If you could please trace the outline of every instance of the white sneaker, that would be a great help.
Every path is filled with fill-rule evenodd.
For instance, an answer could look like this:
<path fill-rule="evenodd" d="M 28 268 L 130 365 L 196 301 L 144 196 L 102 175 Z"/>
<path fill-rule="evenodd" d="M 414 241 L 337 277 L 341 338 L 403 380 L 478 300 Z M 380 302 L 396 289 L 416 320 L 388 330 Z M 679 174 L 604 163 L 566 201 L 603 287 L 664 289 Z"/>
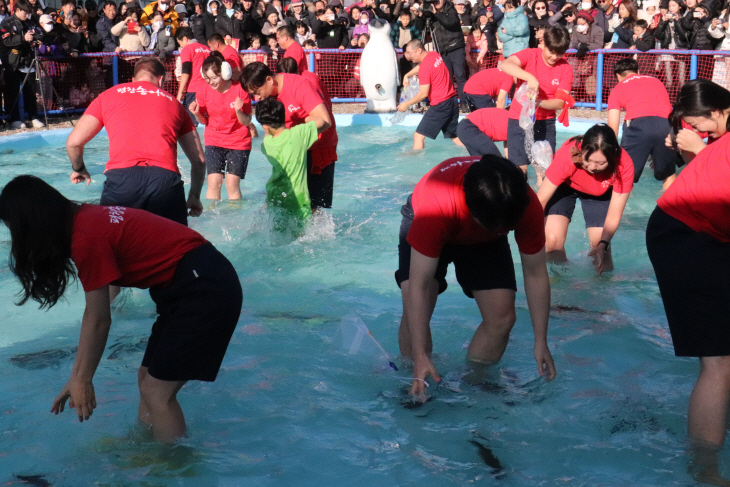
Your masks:
<path fill-rule="evenodd" d="M 20 121 L 16 121 L 11 123 L 11 125 L 13 129 L 23 129 L 27 128 L 25 123 L 24 123 Z"/>
<path fill-rule="evenodd" d="M 31 123 L 34 128 L 44 128 L 45 126 L 45 124 L 39 120 L 37 119 L 33 119 Z"/>

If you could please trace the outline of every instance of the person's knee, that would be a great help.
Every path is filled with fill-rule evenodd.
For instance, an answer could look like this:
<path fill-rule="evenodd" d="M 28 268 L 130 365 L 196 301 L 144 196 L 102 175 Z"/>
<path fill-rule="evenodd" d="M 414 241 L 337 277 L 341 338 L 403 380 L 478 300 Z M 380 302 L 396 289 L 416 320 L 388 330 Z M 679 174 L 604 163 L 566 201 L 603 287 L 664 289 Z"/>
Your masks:
<path fill-rule="evenodd" d="M 141 396 L 150 409 L 154 409 L 167 406 L 171 402 L 175 400 L 176 395 L 176 391 L 164 387 L 160 387 L 160 381 L 155 379 L 147 373 L 146 376 L 142 379 L 139 387 Z"/>
<path fill-rule="evenodd" d="M 546 239 L 545 248 L 546 252 L 558 250 L 563 250 L 565 243 L 565 237 L 554 233 L 548 233 L 546 230 Z"/>
<path fill-rule="evenodd" d="M 489 317 L 481 324 L 496 333 L 503 336 L 509 335 L 516 321 L 516 313 L 514 307 L 507 307 L 500 310 L 492 310 Z"/>
<path fill-rule="evenodd" d="M 719 383 L 726 389 L 730 389 L 730 356 L 717 356 L 715 357 L 702 357 L 701 360 L 702 367 L 701 368 L 701 374 L 710 377 L 715 381 L 720 381 Z"/>

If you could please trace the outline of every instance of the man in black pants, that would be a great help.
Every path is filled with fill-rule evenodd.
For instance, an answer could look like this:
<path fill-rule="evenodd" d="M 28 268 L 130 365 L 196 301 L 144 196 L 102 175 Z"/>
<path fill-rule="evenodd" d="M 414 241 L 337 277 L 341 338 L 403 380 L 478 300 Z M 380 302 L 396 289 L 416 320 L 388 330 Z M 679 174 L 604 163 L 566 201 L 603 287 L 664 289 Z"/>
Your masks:
<path fill-rule="evenodd" d="M 466 57 L 464 36 L 462 32 L 459 16 L 453 4 L 445 0 L 441 0 L 431 5 L 431 11 L 424 10 L 424 17 L 430 18 L 437 50 L 444 60 L 450 74 L 456 81 L 458 96 L 461 101 L 461 110 L 465 112 L 469 111 L 463 95 L 464 87 L 467 80 L 466 69 Z"/>

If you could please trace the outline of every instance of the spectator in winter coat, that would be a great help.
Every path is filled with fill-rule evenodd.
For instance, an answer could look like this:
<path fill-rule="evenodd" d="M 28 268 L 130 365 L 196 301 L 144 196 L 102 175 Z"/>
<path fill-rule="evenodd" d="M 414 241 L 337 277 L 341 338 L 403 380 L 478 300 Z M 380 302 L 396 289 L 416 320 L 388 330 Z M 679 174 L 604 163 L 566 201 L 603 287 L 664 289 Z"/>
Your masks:
<path fill-rule="evenodd" d="M 529 47 L 530 33 L 530 28 L 527 16 L 525 15 L 523 6 L 518 4 L 518 0 L 504 0 L 504 17 L 498 30 L 499 38 L 503 44 L 503 50 L 502 55 L 506 59 L 513 54 Z"/>
<path fill-rule="evenodd" d="M 157 11 L 154 15 L 151 27 L 150 41 L 148 49 L 151 50 L 162 60 L 173 53 L 176 49 L 176 42 L 172 32 L 172 26 L 164 26 L 164 16 L 162 12 Z"/>
<path fill-rule="evenodd" d="M 285 18 L 286 23 L 293 29 L 296 29 L 296 24 L 300 21 L 307 25 L 307 27 L 311 28 L 312 14 L 307 9 L 302 1 L 303 0 L 294 0 L 290 5 Z"/>
<path fill-rule="evenodd" d="M 205 0 L 193 0 L 194 8 L 194 14 L 189 17 L 188 22 L 189 26 L 192 28 L 196 39 L 197 39 L 202 43 L 207 43 L 207 39 L 215 33 L 215 21 L 212 15 L 206 11 L 203 2 Z"/>
<path fill-rule="evenodd" d="M 268 6 L 266 12 L 266 20 L 262 28 L 262 34 L 266 36 L 275 34 L 277 29 L 282 26 L 287 24 L 281 19 L 277 10 L 272 6 Z"/>
<path fill-rule="evenodd" d="M 648 24 L 646 20 L 638 19 L 634 25 L 634 37 L 631 49 L 635 49 L 644 52 L 654 48 L 656 41 L 656 39 L 648 28 Z"/>
<path fill-rule="evenodd" d="M 603 48 L 603 39 L 604 34 L 600 27 L 594 24 L 594 20 L 590 13 L 585 11 L 579 11 L 576 17 L 576 23 L 571 38 L 569 49 L 579 49 L 581 45 L 585 45 L 585 49 L 589 51 L 595 50 Z"/>
<path fill-rule="evenodd" d="M 336 11 L 331 5 L 326 8 L 321 20 L 315 19 L 312 24 L 312 29 L 315 35 L 318 48 L 323 49 L 345 49 L 349 42 L 347 27 L 341 21 L 336 19 Z"/>
<path fill-rule="evenodd" d="M 618 13 L 620 21 L 620 24 L 614 28 L 614 33 L 612 37 L 612 48 L 621 49 L 627 49 L 631 47 L 634 33 L 633 29 L 637 18 L 637 9 L 632 0 L 624 0 L 619 4 Z"/>
<path fill-rule="evenodd" d="M 123 52 L 131 52 L 146 51 L 150 42 L 150 38 L 145 28 L 138 24 L 137 17 L 137 10 L 133 8 L 128 9 L 126 18 L 114 25 L 111 30 L 111 33 L 119 37 L 120 46 Z M 135 31 L 129 31 L 129 24 L 136 24 Z"/>
<path fill-rule="evenodd" d="M 697 50 L 712 50 L 713 48 L 709 28 L 711 24 L 711 18 L 709 12 L 709 8 L 703 4 L 695 7 L 692 12 L 681 19 L 682 24 L 690 40 L 690 49 Z"/>
<path fill-rule="evenodd" d="M 362 34 L 369 34 L 369 28 L 370 16 L 367 10 L 360 13 L 359 22 L 357 26 L 356 25 L 352 33 L 353 40 L 357 38 Z"/>
<path fill-rule="evenodd" d="M 411 12 L 407 9 L 402 9 L 399 14 L 398 20 L 395 25 L 391 30 L 391 40 L 395 48 L 403 48 L 412 39 L 420 39 L 425 23 L 425 18 L 421 16 L 413 16 Z M 412 66 L 407 70 L 404 73 L 411 70 Z"/>
<path fill-rule="evenodd" d="M 97 21 L 97 33 L 101 36 L 103 47 L 103 52 L 119 52 L 122 50 L 119 46 L 119 38 L 111 33 L 111 30 L 114 24 L 114 20 L 116 16 L 116 5 L 112 0 L 108 0 L 104 3 L 103 12 L 103 16 Z"/>
<path fill-rule="evenodd" d="M 149 4 L 144 8 L 139 21 L 140 24 L 146 26 L 151 25 L 154 12 L 159 10 L 163 13 L 165 25 L 171 25 L 174 34 L 179 27 L 179 17 L 177 12 L 176 12 L 171 4 L 171 0 L 159 0 Z"/>
<path fill-rule="evenodd" d="M 548 12 L 548 4 L 546 0 L 534 0 L 530 8 L 532 14 L 527 16 L 531 32 L 530 37 L 530 47 L 537 47 L 538 44 L 535 35 L 539 28 L 546 28 L 550 26 L 549 20 L 550 18 Z"/>

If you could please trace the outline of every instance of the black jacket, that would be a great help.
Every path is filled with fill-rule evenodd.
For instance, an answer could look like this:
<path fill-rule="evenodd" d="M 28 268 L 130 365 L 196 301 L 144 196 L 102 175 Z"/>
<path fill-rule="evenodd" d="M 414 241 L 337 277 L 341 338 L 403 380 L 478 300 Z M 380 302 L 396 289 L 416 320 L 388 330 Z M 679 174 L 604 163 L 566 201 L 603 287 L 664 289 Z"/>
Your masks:
<path fill-rule="evenodd" d="M 317 41 L 317 47 L 323 49 L 338 49 L 340 46 L 347 47 L 349 40 L 347 28 L 345 24 L 336 20 L 332 25 L 327 22 L 323 22 L 315 18 L 312 22 L 312 29 Z"/>
<path fill-rule="evenodd" d="M 690 49 L 705 50 L 713 50 L 712 39 L 709 34 L 708 28 L 711 23 L 711 19 L 707 18 L 698 18 L 694 17 L 695 9 L 690 9 L 688 12 L 680 21 L 687 35 L 689 41 Z"/>
<path fill-rule="evenodd" d="M 298 20 L 292 10 L 287 11 L 286 15 L 284 20 L 291 29 L 296 33 L 295 27 L 296 21 L 300 20 L 305 24 L 311 28 L 314 15 L 312 14 L 305 8 L 301 13 L 300 18 Z"/>
<path fill-rule="evenodd" d="M 433 14 L 432 23 L 433 32 L 439 53 L 443 56 L 451 52 L 466 46 L 461 28 L 459 16 L 452 3 L 446 1 L 442 10 Z"/>
<path fill-rule="evenodd" d="M 258 12 L 253 6 L 251 9 L 247 11 L 244 8 L 243 11 L 242 29 L 243 33 L 255 33 L 260 35 L 263 26 L 265 22 L 265 20 Z"/>
<path fill-rule="evenodd" d="M 241 39 L 243 36 L 243 21 L 239 21 L 238 19 L 229 17 L 224 9 L 221 9 L 215 19 L 215 32 L 224 37 L 229 36 L 233 38 Z"/>
<path fill-rule="evenodd" d="M 207 39 L 215 33 L 215 21 L 213 15 L 207 12 L 204 12 L 200 14 L 194 14 L 189 19 L 189 24 L 193 31 L 195 38 L 200 42 L 207 45 Z"/>
<path fill-rule="evenodd" d="M 634 36 L 633 25 L 629 19 L 625 19 L 614 31 L 618 38 L 618 40 L 612 44 L 611 48 L 620 49 L 629 49 L 633 41 L 633 34 Z"/>
<path fill-rule="evenodd" d="M 33 59 L 33 52 L 30 42 L 26 41 L 24 36 L 27 31 L 31 30 L 39 34 L 39 30 L 31 20 L 21 21 L 14 15 L 9 15 L 0 24 L 0 35 L 2 38 L 2 48 L 0 51 L 0 58 L 4 66 L 13 70 L 29 67 Z"/>
<path fill-rule="evenodd" d="M 674 39 L 677 49 L 687 49 L 689 45 L 689 39 L 680 21 L 678 20 L 673 20 L 665 21 L 662 17 L 654 33 L 655 37 L 660 41 L 660 47 L 663 49 L 668 49 L 671 43 L 672 37 L 670 26 L 671 24 L 674 28 Z"/>
<path fill-rule="evenodd" d="M 639 38 L 635 40 L 634 44 L 638 50 L 645 52 L 651 49 L 654 49 L 656 40 L 652 32 L 646 30 L 644 34 Z"/>
<path fill-rule="evenodd" d="M 96 28 L 98 33 L 101 37 L 103 46 L 102 52 L 114 52 L 119 45 L 119 38 L 111 34 L 111 30 L 114 25 L 114 21 L 110 19 L 105 15 L 102 15 L 97 22 Z"/>

